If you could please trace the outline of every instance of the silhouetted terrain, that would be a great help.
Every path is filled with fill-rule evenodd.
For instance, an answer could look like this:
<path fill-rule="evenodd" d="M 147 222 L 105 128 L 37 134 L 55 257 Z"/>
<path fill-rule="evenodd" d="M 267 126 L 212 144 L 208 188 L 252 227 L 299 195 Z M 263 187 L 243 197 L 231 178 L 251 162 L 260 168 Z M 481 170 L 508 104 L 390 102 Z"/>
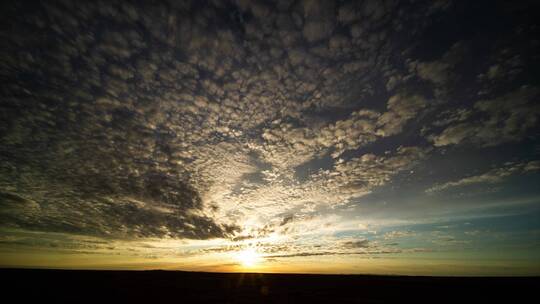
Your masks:
<path fill-rule="evenodd" d="M 121 302 L 172 303 L 296 303 L 300 302 L 319 303 L 486 303 L 500 302 L 515 303 L 535 302 L 540 284 L 540 278 L 475 278 L 453 277 L 423 277 L 344 275 L 258 274 L 206 273 L 171 271 L 90 271 L 2 269 L 0 273 L 2 288 L 2 300 L 11 299 L 9 303 L 21 303 L 33 299 L 38 303 L 56 303 L 60 302 L 81 303 Z"/>

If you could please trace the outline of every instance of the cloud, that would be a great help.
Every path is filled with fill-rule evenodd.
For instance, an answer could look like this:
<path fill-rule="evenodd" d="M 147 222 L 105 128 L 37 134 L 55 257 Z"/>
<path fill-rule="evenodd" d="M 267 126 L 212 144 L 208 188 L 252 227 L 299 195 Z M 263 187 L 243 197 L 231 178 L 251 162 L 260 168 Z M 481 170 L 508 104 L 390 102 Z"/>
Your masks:
<path fill-rule="evenodd" d="M 388 111 L 379 117 L 377 121 L 377 125 L 380 126 L 378 133 L 386 136 L 397 134 L 401 132 L 406 122 L 407 122 L 417 115 L 419 111 L 423 109 L 426 105 L 424 97 L 417 95 L 410 95 L 396 94 L 389 98 L 387 105 Z"/>
<path fill-rule="evenodd" d="M 419 78 L 429 81 L 438 86 L 444 85 L 456 77 L 455 72 L 455 68 L 458 63 L 463 60 L 466 49 L 466 44 L 461 41 L 454 43 L 451 47 L 439 60 L 429 61 L 428 62 L 414 61 L 409 64 L 409 70 L 416 73 Z"/>
<path fill-rule="evenodd" d="M 316 239 L 300 242 L 294 242 L 289 239 L 275 239 L 271 242 L 267 242 L 262 239 L 255 242 L 231 245 L 219 246 L 208 249 L 202 249 L 206 252 L 218 252 L 222 253 L 243 251 L 246 248 L 251 248 L 257 251 L 263 259 L 268 260 L 280 258 L 337 255 L 356 255 L 360 254 L 371 255 L 395 253 L 401 253 L 403 250 L 396 248 L 391 248 L 381 245 L 376 242 L 372 242 L 366 239 L 360 239 L 348 238 L 342 239 L 330 236 L 323 236 L 319 235 Z"/>
<path fill-rule="evenodd" d="M 335 25 L 334 12 L 334 3 L 330 1 L 304 0 L 302 3 L 305 21 L 303 28 L 303 32 L 305 39 L 309 42 L 315 42 L 327 38 L 331 35 Z"/>
<path fill-rule="evenodd" d="M 143 3 L 42 3 L 9 7 L 7 23 L 12 24 L 9 30 L 1 30 L 6 47 L 2 54 L 3 100 L 0 106 L 0 221 L 3 228 L 101 238 L 113 242 L 149 239 L 169 240 L 227 239 L 233 243 L 256 242 L 261 238 L 284 237 L 291 252 L 266 246 L 276 255 L 355 251 L 385 252 L 370 240 L 331 241 L 333 247 L 293 246 L 300 240 L 338 228 L 341 218 L 332 212 L 346 206 L 363 204 L 362 198 L 382 186 L 388 185 L 427 158 L 435 146 L 472 142 L 483 146 L 522 139 L 537 123 L 536 88 L 525 87 L 507 95 L 476 102 L 474 109 L 462 104 L 458 110 L 441 112 L 427 142 L 417 138 L 416 124 L 427 122 L 426 113 L 437 110 L 431 91 L 412 85 L 416 79 L 442 90 L 457 77 L 464 47 L 459 43 L 434 60 L 422 60 L 409 48 L 430 25 L 425 16 L 447 6 L 371 1 L 357 2 L 308 1 L 271 3 L 255 1 L 213 2 L 184 2 L 172 4 L 147 5 Z M 490 81 L 500 78 L 495 68 L 486 74 Z M 527 164 L 522 170 L 536 170 L 536 164 Z M 56 242 L 61 247 L 78 239 Z"/>
<path fill-rule="evenodd" d="M 523 56 L 514 44 L 497 51 L 491 57 L 490 64 L 483 73 L 477 75 L 477 79 L 482 83 L 484 89 L 480 94 L 486 94 L 496 89 L 496 85 L 514 80 L 518 75 L 525 71 L 524 60 Z"/>
<path fill-rule="evenodd" d="M 393 230 L 395 231 L 391 231 L 384 234 L 384 239 L 387 240 L 392 240 L 398 238 L 408 237 L 416 235 L 415 234 L 415 233 L 411 231 L 405 231 Z"/>
<path fill-rule="evenodd" d="M 370 255 L 391 254 L 402 253 L 404 250 L 393 248 L 374 248 L 370 249 L 365 249 L 360 251 L 356 250 L 340 251 L 327 251 L 323 250 L 317 251 L 303 251 L 291 253 L 277 254 L 271 254 L 264 257 L 266 258 L 291 258 L 298 257 L 321 256 L 325 256 L 348 255 Z"/>
<path fill-rule="evenodd" d="M 518 89 L 496 98 L 477 101 L 474 105 L 474 109 L 475 119 L 469 119 L 465 121 L 448 126 L 440 133 L 429 137 L 435 146 L 445 146 L 463 143 L 470 143 L 482 146 L 495 146 L 503 143 L 520 141 L 537 125 L 540 108 L 535 103 L 538 97 L 538 88 L 529 86 L 523 86 Z"/>
<path fill-rule="evenodd" d="M 462 122 L 468 119 L 472 114 L 472 110 L 464 108 L 458 108 L 460 109 L 452 110 L 448 110 L 443 112 L 438 116 L 442 118 L 441 119 L 435 120 L 432 124 L 435 126 L 439 127 L 443 126 L 447 126 L 451 124 L 456 124 L 460 122 Z"/>
<path fill-rule="evenodd" d="M 346 247 L 355 248 L 364 248 L 368 247 L 369 243 L 369 241 L 367 240 L 360 240 L 358 241 L 350 241 L 344 242 L 344 246 Z"/>
<path fill-rule="evenodd" d="M 280 225 L 281 226 L 285 225 L 293 221 L 294 219 L 294 218 L 291 214 L 290 216 L 284 217 L 283 220 Z"/>
<path fill-rule="evenodd" d="M 478 184 L 494 184 L 499 183 L 513 175 L 524 174 L 540 170 L 540 161 L 529 161 L 531 162 L 512 164 L 498 168 L 492 169 L 482 174 L 466 177 L 458 180 L 436 185 L 426 190 L 427 193 L 434 193 L 456 187 L 461 187 Z"/>

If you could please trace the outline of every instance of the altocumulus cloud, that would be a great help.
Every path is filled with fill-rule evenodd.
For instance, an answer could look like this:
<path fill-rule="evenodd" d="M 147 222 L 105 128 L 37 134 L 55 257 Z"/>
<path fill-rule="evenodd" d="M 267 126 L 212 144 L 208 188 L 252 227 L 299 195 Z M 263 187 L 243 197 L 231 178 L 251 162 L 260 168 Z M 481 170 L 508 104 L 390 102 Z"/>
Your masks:
<path fill-rule="evenodd" d="M 454 41 L 432 56 L 418 56 L 417 35 L 430 27 L 432 16 L 453 8 L 452 2 L 415 3 L 388 1 L 287 1 L 268 2 L 258 1 L 176 1 L 151 4 L 143 2 L 44 2 L 31 7 L 23 3 L 11 3 L 3 14 L 2 38 L 4 46 L 0 60 L 3 97 L 0 106 L 0 219 L 2 227 L 122 239 L 149 238 L 199 239 L 222 238 L 245 240 L 275 233 L 299 235 L 339 221 L 339 215 L 325 214 L 333 223 L 323 222 L 324 211 L 358 203 L 363 197 L 413 169 L 441 149 L 457 145 L 494 146 L 529 138 L 538 121 L 538 88 L 524 82 L 494 96 L 493 82 L 518 78 L 530 58 L 523 55 L 509 64 L 502 53 L 493 55 L 474 76 L 483 91 L 456 107 L 451 102 L 454 88 L 459 86 L 467 52 L 476 46 L 473 40 Z M 276 256 L 395 252 L 362 239 L 318 248 L 304 254 L 306 247 L 289 245 L 280 250 L 265 249 Z M 480 176 L 429 186 L 432 192 L 456 186 L 501 179 L 505 176 L 529 171 L 535 163 L 521 162 L 518 169 L 500 168 Z"/>
<path fill-rule="evenodd" d="M 299 185 L 285 186 L 293 177 L 295 166 L 336 149 L 334 156 L 400 130 L 426 103 L 419 97 L 391 96 L 386 113 L 361 109 L 335 122 L 305 117 L 340 103 L 347 109 L 345 93 L 336 93 L 335 86 L 347 86 L 376 64 L 369 55 L 354 56 L 359 47 L 377 48 L 383 53 L 391 51 L 380 39 L 371 39 L 369 45 L 364 45 L 360 32 L 351 36 L 333 34 L 338 22 L 335 11 L 340 10 L 340 18 L 359 27 L 367 14 L 378 20 L 391 19 L 390 15 L 375 4 L 352 8 L 355 16 L 346 16 L 345 10 L 329 3 L 327 9 L 312 0 L 296 4 L 284 2 L 274 7 L 261 3 L 189 3 L 152 5 L 124 3 L 87 3 L 74 6 L 71 2 L 45 3 L 31 10 L 13 3 L 10 13 L 25 17 L 12 20 L 14 32 L 5 33 L 8 46 L 2 57 L 5 99 L 2 103 L 2 165 L 1 169 L 2 221 L 4 225 L 28 229 L 124 237 L 154 237 L 205 238 L 230 236 L 238 229 L 237 222 L 258 204 L 275 214 L 288 207 L 307 203 L 301 198 L 316 187 L 322 189 L 312 195 L 316 203 L 353 183 L 363 192 L 387 179 L 385 172 L 378 182 L 362 181 L 346 166 L 337 163 L 334 172 L 321 173 Z M 264 177 L 259 185 L 245 178 L 251 175 Z M 278 195 L 277 203 L 268 203 L 270 195 Z M 240 201 L 241 205 L 231 210 L 232 200 Z M 345 69 L 335 69 L 336 60 L 344 65 Z M 314 42 L 329 39 L 331 43 L 318 45 Z"/>

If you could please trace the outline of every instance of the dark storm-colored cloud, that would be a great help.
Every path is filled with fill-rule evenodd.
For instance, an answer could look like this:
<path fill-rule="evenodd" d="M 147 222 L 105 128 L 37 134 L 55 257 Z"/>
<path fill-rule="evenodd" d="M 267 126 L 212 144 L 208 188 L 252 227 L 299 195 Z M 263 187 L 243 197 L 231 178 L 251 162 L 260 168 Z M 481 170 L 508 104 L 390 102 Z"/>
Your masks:
<path fill-rule="evenodd" d="M 342 1 L 263 1 L 165 2 L 87 2 L 8 3 L 4 8 L 2 33 L 4 44 L 0 58 L 3 98 L 0 105 L 0 220 L 4 226 L 30 230 L 64 232 L 123 238 L 146 237 L 247 239 L 272 233 L 279 225 L 291 230 L 315 210 L 357 203 L 367 194 L 398 179 L 437 152 L 451 145 L 469 145 L 480 148 L 535 139 L 538 117 L 536 84 L 522 81 L 538 61 L 515 42 L 533 32 L 524 19 L 519 36 L 502 30 L 496 43 L 509 48 L 505 54 L 479 45 L 474 38 L 452 36 L 431 51 L 430 32 L 463 7 L 451 2 Z M 471 62 L 467 58 L 477 53 L 488 59 Z M 497 92 L 495 83 L 509 82 Z M 256 227 L 245 227 L 245 223 L 255 223 Z"/>

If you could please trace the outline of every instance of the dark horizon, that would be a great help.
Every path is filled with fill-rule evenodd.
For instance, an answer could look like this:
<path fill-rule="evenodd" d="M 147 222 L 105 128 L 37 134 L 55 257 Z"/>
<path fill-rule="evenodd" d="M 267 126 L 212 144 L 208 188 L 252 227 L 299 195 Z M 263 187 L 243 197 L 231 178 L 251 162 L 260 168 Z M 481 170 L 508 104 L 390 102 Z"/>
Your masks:
<path fill-rule="evenodd" d="M 0 269 L 0 283 L 7 288 L 7 295 L 13 295 L 22 300 L 54 300 L 60 302 L 74 301 L 88 303 L 102 300 L 140 303 L 144 302 L 163 303 L 179 299 L 193 303 L 326 303 L 331 300 L 340 303 L 383 303 L 407 300 L 419 303 L 449 303 L 477 301 L 481 303 L 503 303 L 525 301 L 534 297 L 540 284 L 540 277 L 530 278 L 424 277 L 318 274 L 302 275 L 242 273 L 212 273 L 169 271 L 142 271 L 138 270 L 116 271 L 44 270 L 13 270 Z"/>
<path fill-rule="evenodd" d="M 174 269 L 162 269 L 158 268 L 152 269 L 124 268 L 118 268 L 114 269 L 108 268 L 72 268 L 36 267 L 11 266 L 9 267 L 0 267 L 0 271 L 41 271 L 39 270 L 48 271 L 99 272 L 171 272 L 201 274 L 224 274 L 239 275 L 243 274 L 256 275 L 267 275 L 318 276 L 342 276 L 377 277 L 430 278 L 464 278 L 507 279 L 518 278 L 529 279 L 540 279 L 540 275 L 505 275 L 501 276 L 487 275 L 420 275 L 395 274 L 351 273 L 343 273 L 289 272 L 255 272 L 245 271 L 241 272 L 233 271 L 201 271 Z"/>

